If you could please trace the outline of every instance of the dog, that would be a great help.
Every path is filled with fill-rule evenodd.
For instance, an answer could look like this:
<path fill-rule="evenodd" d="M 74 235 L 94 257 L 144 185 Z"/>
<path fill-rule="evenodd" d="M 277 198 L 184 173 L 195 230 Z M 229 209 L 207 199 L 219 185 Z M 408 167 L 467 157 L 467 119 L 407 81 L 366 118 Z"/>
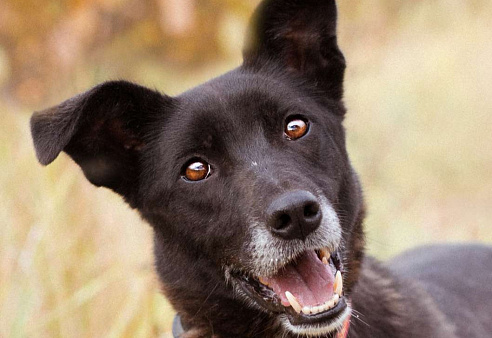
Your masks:
<path fill-rule="evenodd" d="M 350 163 L 345 144 L 343 89 L 345 60 L 338 46 L 336 31 L 337 12 L 335 0 L 264 0 L 255 11 L 240 67 L 175 97 L 124 81 L 105 82 L 50 109 L 33 113 L 31 129 L 38 160 L 44 165 L 51 163 L 63 150 L 79 165 L 89 182 L 114 190 L 153 227 L 155 242 L 155 265 L 165 294 L 179 315 L 175 321 L 175 336 L 187 337 L 492 337 L 492 248 L 480 244 L 428 246 L 408 252 L 384 264 L 364 254 L 364 206 L 360 183 Z"/>

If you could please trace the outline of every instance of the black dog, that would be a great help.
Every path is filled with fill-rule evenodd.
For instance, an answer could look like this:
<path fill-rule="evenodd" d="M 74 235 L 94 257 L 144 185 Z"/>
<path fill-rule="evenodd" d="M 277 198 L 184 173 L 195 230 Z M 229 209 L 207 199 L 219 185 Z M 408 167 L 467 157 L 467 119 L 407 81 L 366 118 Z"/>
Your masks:
<path fill-rule="evenodd" d="M 364 211 L 360 186 L 347 156 L 342 123 L 345 111 L 342 101 L 345 61 L 337 45 L 335 0 L 266 0 L 257 9 L 241 67 L 174 98 L 124 81 L 104 83 L 55 107 L 35 114 L 30 122 L 37 155 L 42 164 L 50 164 L 63 150 L 77 162 L 90 182 L 116 191 L 150 223 L 154 230 L 156 266 L 166 295 L 180 316 L 185 332 L 182 337 L 287 337 L 308 336 L 343 337 L 376 337 L 492 337 L 492 249 L 484 246 L 449 246 L 421 248 L 398 258 L 387 267 L 364 255 L 363 217 Z"/>

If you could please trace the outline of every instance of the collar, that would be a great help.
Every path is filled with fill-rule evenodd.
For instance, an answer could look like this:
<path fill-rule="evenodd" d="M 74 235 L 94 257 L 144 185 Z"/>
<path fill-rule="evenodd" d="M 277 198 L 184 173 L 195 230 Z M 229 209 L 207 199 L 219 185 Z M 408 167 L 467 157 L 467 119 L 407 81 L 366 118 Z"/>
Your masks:
<path fill-rule="evenodd" d="M 185 331 L 185 329 L 184 329 L 179 315 L 175 315 L 172 326 L 172 333 L 174 338 L 179 338 Z M 345 320 L 341 329 L 338 333 L 337 332 L 336 338 L 347 338 L 349 330 L 351 316 L 349 315 L 346 320 Z"/>
<path fill-rule="evenodd" d="M 185 331 L 185 330 L 183 327 L 181 319 L 179 315 L 177 313 L 176 316 L 174 318 L 172 325 L 172 332 L 173 338 L 180 338 L 181 336 Z"/>

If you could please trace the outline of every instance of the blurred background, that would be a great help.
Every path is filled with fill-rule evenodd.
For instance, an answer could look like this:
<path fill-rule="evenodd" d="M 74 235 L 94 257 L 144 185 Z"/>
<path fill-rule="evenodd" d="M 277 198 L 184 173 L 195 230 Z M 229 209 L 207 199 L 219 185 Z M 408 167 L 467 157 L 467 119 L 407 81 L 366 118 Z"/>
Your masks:
<path fill-rule="evenodd" d="M 127 79 L 174 95 L 241 63 L 241 48 L 247 20 L 258 0 L 1 0 L 0 8 L 0 337 L 168 337 L 173 313 L 159 289 L 152 263 L 151 229 L 112 192 L 90 186 L 79 169 L 63 154 L 46 169 L 36 162 L 27 122 L 32 111 L 46 108 L 106 80 Z M 352 161 L 362 180 L 368 206 L 367 231 L 369 252 L 383 260 L 414 245 L 432 242 L 470 241 L 492 242 L 492 2 L 488 0 L 340 0 L 339 42 L 347 58 L 346 92 L 348 143 Z"/>

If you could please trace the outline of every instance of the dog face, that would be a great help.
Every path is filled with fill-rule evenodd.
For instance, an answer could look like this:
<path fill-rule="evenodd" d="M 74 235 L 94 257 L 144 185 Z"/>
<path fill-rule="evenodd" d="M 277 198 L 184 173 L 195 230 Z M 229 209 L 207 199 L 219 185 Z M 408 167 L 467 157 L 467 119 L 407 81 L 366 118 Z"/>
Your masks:
<path fill-rule="evenodd" d="M 154 229 L 156 266 L 166 294 L 188 325 L 199 327 L 215 323 L 214 332 L 255 336 L 254 328 L 268 327 L 272 333 L 310 335 L 333 334 L 350 314 L 348 295 L 356 278 L 363 244 L 360 223 L 362 206 L 358 184 L 347 157 L 342 122 L 345 110 L 341 102 L 344 62 L 336 41 L 336 10 L 334 0 L 276 1 L 262 2 L 255 15 L 242 67 L 173 98 L 124 81 L 105 83 L 50 109 L 35 114 L 30 122 L 38 158 L 44 165 L 53 161 L 62 150 L 68 153 L 82 168 L 86 177 L 95 185 L 108 187 L 118 193 L 148 221 Z"/>

